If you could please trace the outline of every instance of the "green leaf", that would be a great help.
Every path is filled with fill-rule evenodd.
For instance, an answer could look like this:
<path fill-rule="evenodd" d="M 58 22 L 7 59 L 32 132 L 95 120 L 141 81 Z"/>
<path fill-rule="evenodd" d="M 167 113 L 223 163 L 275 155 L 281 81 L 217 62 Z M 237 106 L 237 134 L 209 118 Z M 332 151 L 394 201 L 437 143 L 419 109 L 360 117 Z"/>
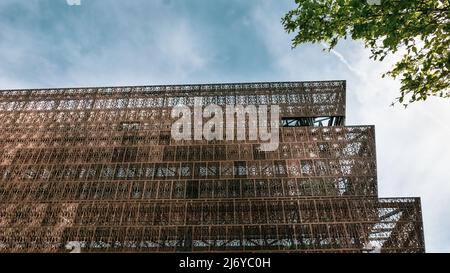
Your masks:
<path fill-rule="evenodd" d="M 406 1 L 390 0 L 382 0 L 382 6 L 372 6 L 361 0 L 296 0 L 297 7 L 286 14 L 282 19 L 283 28 L 289 33 L 296 33 L 291 45 L 295 47 L 300 44 L 324 42 L 328 43 L 331 49 L 337 45 L 340 39 L 345 39 L 348 35 L 353 39 L 362 40 L 367 48 L 371 50 L 371 59 L 384 61 L 385 57 L 393 54 L 404 48 L 406 52 L 391 70 L 381 76 L 399 77 L 401 82 L 401 96 L 396 99 L 400 102 L 406 101 L 410 103 L 425 100 L 430 96 L 450 98 L 450 52 L 450 16 L 449 9 L 450 1 L 422 0 L 410 0 Z"/>

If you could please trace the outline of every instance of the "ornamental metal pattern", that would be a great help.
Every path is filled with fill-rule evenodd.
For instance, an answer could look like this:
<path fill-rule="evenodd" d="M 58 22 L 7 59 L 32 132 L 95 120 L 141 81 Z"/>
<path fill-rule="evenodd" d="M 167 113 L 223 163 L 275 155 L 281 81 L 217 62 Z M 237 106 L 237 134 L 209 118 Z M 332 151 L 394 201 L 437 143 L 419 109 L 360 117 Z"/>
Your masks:
<path fill-rule="evenodd" d="M 71 250 L 85 252 L 171 252 L 256 251 L 313 252 L 425 252 L 420 198 L 378 198 L 374 133 L 374 126 L 345 126 L 345 81 L 325 81 L 320 82 L 243 83 L 235 84 L 186 85 L 25 90 L 3 90 L 0 95 L 0 252 L 66 252 Z M 202 105 L 279 105 L 281 112 L 280 144 L 277 151 L 263 152 L 257 149 L 259 141 L 238 141 L 174 140 L 169 133 L 174 119 L 170 116 L 173 105 L 194 105 L 194 97 L 202 97 Z"/>

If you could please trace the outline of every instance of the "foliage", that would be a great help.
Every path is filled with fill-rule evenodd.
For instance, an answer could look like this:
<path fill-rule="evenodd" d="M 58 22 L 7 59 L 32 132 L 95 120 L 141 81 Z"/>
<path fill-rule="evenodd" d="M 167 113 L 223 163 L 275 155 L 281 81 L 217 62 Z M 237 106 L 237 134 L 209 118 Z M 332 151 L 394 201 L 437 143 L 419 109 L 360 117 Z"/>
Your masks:
<path fill-rule="evenodd" d="M 449 0 L 382 0 L 379 5 L 375 5 L 376 0 L 296 0 L 297 7 L 286 14 L 282 19 L 282 23 L 287 33 L 295 33 L 295 37 L 292 42 L 293 47 L 306 42 L 328 42 L 330 50 L 335 47 L 340 39 L 351 38 L 355 40 L 363 40 L 366 47 L 371 49 L 371 59 L 382 61 L 388 55 L 398 51 L 404 55 L 386 75 L 401 79 L 400 95 L 398 101 L 406 105 L 413 102 L 425 100 L 430 96 L 450 97 L 450 77 L 449 73 L 450 65 L 450 23 Z"/>

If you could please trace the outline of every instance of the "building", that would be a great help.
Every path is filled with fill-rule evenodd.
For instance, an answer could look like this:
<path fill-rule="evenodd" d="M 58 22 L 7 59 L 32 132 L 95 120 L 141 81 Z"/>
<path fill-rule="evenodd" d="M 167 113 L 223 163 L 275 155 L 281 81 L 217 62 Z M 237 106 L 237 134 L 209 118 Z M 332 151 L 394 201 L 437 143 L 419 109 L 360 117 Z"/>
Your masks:
<path fill-rule="evenodd" d="M 83 252 L 192 252 L 259 252 L 425 252 L 420 198 L 378 198 L 376 160 L 374 126 L 345 126 L 345 81 L 325 81 L 320 82 L 291 82 L 84 88 L 26 90 L 3 90 L 0 95 L 0 252 L 66 252 L 70 249 Z M 280 105 L 279 146 L 275 151 L 261 151 L 258 140 L 174 140 L 171 136 L 171 129 L 175 119 L 170 116 L 175 105 L 192 106 L 197 96 L 203 105 Z"/>

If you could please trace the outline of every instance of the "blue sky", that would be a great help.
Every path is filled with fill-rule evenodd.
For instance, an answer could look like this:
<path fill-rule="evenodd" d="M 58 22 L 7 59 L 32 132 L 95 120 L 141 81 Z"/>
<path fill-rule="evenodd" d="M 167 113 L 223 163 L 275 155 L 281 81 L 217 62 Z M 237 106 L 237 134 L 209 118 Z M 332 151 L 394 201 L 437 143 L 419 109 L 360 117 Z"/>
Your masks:
<path fill-rule="evenodd" d="M 294 0 L 191 0 L 187 1 L 177 0 L 81 0 L 81 5 L 68 5 L 65 0 L 0 0 L 0 89 L 17 88 L 170 84 L 226 82 L 325 80 L 340 79 L 347 80 L 347 125 L 375 124 L 376 128 L 377 156 L 380 197 L 420 196 L 422 200 L 426 245 L 428 252 L 450 252 L 450 117 L 449 100 L 433 99 L 404 109 L 400 106 L 390 107 L 399 91 L 399 82 L 391 79 L 382 79 L 381 74 L 389 69 L 398 57 L 394 56 L 381 63 L 368 60 L 369 52 L 359 41 L 346 41 L 339 44 L 335 52 L 327 53 L 322 51 L 322 45 L 303 45 L 293 50 L 289 47 L 291 37 L 283 31 L 280 20 L 284 13 L 293 7 Z"/>

